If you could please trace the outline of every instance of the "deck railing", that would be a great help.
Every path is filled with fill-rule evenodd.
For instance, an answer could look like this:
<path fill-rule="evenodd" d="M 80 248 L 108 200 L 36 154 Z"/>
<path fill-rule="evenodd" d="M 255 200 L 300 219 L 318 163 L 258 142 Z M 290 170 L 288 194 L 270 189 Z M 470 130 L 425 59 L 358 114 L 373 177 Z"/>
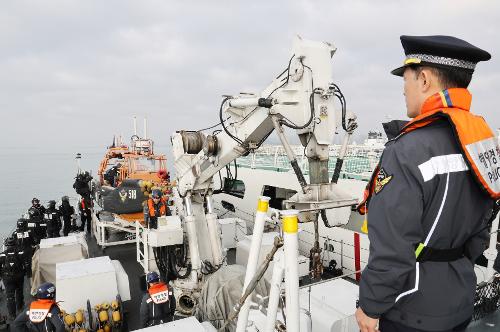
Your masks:
<path fill-rule="evenodd" d="M 363 180 L 368 180 L 373 170 L 378 163 L 383 151 L 383 146 L 351 145 L 348 147 L 341 172 L 341 178 L 351 178 Z M 258 149 L 255 153 L 251 153 L 247 156 L 238 158 L 236 163 L 240 167 L 245 167 L 255 169 L 265 169 L 280 172 L 287 172 L 291 170 L 291 166 L 289 162 L 283 147 L 276 145 L 265 145 Z M 301 146 L 292 146 L 304 175 L 309 173 L 307 157 L 304 153 L 304 148 Z M 328 164 L 329 173 L 333 174 L 335 166 L 340 149 L 340 145 L 331 145 L 329 151 L 330 158 Z"/>

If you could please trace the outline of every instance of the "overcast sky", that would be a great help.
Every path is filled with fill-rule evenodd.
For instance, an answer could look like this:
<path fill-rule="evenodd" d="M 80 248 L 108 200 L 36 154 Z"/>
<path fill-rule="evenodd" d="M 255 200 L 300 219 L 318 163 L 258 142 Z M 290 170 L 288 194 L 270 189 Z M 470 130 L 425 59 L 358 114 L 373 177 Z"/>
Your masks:
<path fill-rule="evenodd" d="M 402 63 L 403 55 L 399 35 L 451 34 L 466 40 L 492 53 L 492 60 L 478 65 L 471 88 L 473 95 L 473 111 L 484 115 L 493 128 L 500 127 L 499 112 L 496 99 L 500 90 L 500 1 L 377 1 L 371 0 L 325 1 L 170 1 L 40 0 L 36 1 L 2 0 L 0 6 L 0 136 L 2 144 L 63 148 L 76 148 L 84 146 L 103 146 L 110 143 L 113 133 L 122 133 L 128 138 L 132 132 L 131 116 L 147 116 L 150 120 L 150 132 L 159 144 L 167 145 L 172 131 L 183 129 L 200 129 L 216 122 L 221 95 L 248 91 L 260 92 L 285 67 L 290 56 L 293 37 L 298 34 L 307 39 L 332 42 L 338 49 L 333 59 L 334 80 L 344 92 L 349 109 L 358 115 L 359 125 L 358 135 L 364 135 L 387 117 L 403 119 L 405 111 L 401 80 L 388 72 Z"/>

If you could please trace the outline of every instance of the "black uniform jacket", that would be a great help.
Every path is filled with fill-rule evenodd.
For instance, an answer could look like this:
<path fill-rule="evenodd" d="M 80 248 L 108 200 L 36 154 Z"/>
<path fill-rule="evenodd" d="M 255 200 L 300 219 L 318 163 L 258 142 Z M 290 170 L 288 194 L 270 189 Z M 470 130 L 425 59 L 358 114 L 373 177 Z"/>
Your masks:
<path fill-rule="evenodd" d="M 4 279 L 15 279 L 24 276 L 27 268 L 26 254 L 23 248 L 19 248 L 16 246 L 7 248 L 4 252 L 0 253 L 0 276 Z"/>
<path fill-rule="evenodd" d="M 493 203 L 475 182 L 455 141 L 451 127 L 447 122 L 438 121 L 433 124 L 411 132 L 388 142 L 381 158 L 380 171 L 368 211 L 368 235 L 370 242 L 370 254 L 368 263 L 362 274 L 360 284 L 360 306 L 366 314 L 372 317 L 382 316 L 407 326 L 425 330 L 447 330 L 471 318 L 476 284 L 473 261 L 484 251 L 489 237 L 486 226 Z M 451 262 L 416 262 L 416 245 L 420 243 L 439 249 L 456 248 L 465 245 L 467 256 Z"/>
<path fill-rule="evenodd" d="M 65 326 L 63 321 L 60 315 L 60 310 L 55 304 L 51 309 L 48 315 L 44 321 L 39 323 L 32 323 L 29 318 L 29 313 L 25 311 L 26 312 L 21 312 L 11 325 L 10 332 L 25 332 L 30 331 L 37 332 L 65 332 Z"/>
<path fill-rule="evenodd" d="M 176 300 L 173 294 L 172 289 L 169 289 L 169 299 L 167 302 L 160 304 L 154 304 L 148 292 L 144 295 L 141 303 L 140 312 L 140 318 L 141 326 L 144 327 L 165 323 L 171 321 L 174 315 L 176 307 Z"/>

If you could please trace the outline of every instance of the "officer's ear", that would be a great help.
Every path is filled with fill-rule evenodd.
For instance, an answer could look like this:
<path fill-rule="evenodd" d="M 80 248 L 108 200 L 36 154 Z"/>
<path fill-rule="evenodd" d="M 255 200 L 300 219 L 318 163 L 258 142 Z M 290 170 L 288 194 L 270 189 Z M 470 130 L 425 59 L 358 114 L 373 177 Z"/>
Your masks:
<path fill-rule="evenodd" d="M 418 79 L 420 89 L 423 94 L 427 94 L 439 84 L 439 81 L 430 68 L 425 67 L 420 70 L 420 71 Z"/>

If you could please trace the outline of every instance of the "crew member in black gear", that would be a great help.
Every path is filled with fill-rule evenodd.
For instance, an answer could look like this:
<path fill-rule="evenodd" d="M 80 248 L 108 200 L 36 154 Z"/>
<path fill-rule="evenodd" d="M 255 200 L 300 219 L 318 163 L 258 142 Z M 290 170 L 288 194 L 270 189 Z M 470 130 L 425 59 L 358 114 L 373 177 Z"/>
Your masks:
<path fill-rule="evenodd" d="M 31 263 L 34 250 L 35 244 L 34 238 L 31 230 L 27 226 L 28 220 L 21 218 L 17 222 L 16 230 L 13 235 L 15 237 L 16 243 L 16 247 L 25 252 L 24 253 L 26 270 L 26 276 L 31 279 Z"/>
<path fill-rule="evenodd" d="M 44 206 L 40 204 L 40 200 L 36 197 L 32 199 L 32 206 L 28 209 L 29 219 L 33 221 L 42 221 L 44 216 L 45 210 Z"/>
<path fill-rule="evenodd" d="M 104 179 L 110 186 L 115 187 L 116 187 L 116 179 L 118 178 L 119 170 L 121 164 L 118 164 L 114 166 L 107 170 L 103 176 Z"/>
<path fill-rule="evenodd" d="M 36 300 L 31 303 L 29 309 L 25 312 L 21 312 L 12 324 L 11 329 L 12 332 L 25 332 L 29 331 L 38 332 L 65 332 L 65 326 L 61 316 L 61 312 L 55 300 L 56 290 L 55 285 L 47 282 L 39 286 L 35 296 Z"/>
<path fill-rule="evenodd" d="M 173 319 L 176 307 L 176 301 L 171 288 L 165 283 L 161 281 L 159 275 L 155 272 L 149 272 L 146 277 L 146 280 L 148 284 L 148 291 L 143 297 L 140 309 L 140 321 L 143 328 L 160 324 L 172 321 Z"/>
<path fill-rule="evenodd" d="M 45 207 L 41 205 L 39 199 L 35 197 L 32 200 L 32 206 L 28 210 L 29 218 L 29 222 L 28 226 L 33 230 L 34 237 L 37 244 L 42 239 L 46 237 L 46 222 L 44 221 Z"/>
<path fill-rule="evenodd" d="M 59 237 L 61 228 L 62 228 L 61 215 L 59 211 L 56 207 L 56 203 L 54 200 L 50 200 L 48 204 L 48 208 L 45 212 L 45 218 L 47 225 L 47 236 L 48 238 L 52 238 Z"/>
<path fill-rule="evenodd" d="M 64 236 L 68 236 L 68 234 L 72 231 L 72 227 L 73 217 L 75 213 L 74 207 L 70 205 L 70 204 L 68 196 L 63 196 L 62 199 L 62 203 L 59 208 L 59 211 L 62 216 L 63 220 L 63 232 Z"/>
<path fill-rule="evenodd" d="M 73 187 L 77 193 L 83 197 L 90 199 L 91 194 L 90 183 L 92 181 L 92 177 L 89 172 L 85 171 L 86 172 L 80 173 L 75 177 L 75 181 Z"/>
<path fill-rule="evenodd" d="M 84 231 L 86 226 L 87 233 L 90 234 L 91 232 L 91 204 L 90 199 L 87 198 L 83 196 L 79 204 L 79 208 L 81 221 L 80 231 Z"/>
<path fill-rule="evenodd" d="M 9 318 L 13 320 L 16 315 L 16 310 L 22 310 L 24 303 L 23 291 L 24 277 L 26 270 L 24 252 L 22 249 L 16 247 L 16 241 L 12 236 L 6 239 L 5 244 L 6 250 L 0 254 L 0 266 L 1 274 L 6 291 L 7 307 Z"/>

